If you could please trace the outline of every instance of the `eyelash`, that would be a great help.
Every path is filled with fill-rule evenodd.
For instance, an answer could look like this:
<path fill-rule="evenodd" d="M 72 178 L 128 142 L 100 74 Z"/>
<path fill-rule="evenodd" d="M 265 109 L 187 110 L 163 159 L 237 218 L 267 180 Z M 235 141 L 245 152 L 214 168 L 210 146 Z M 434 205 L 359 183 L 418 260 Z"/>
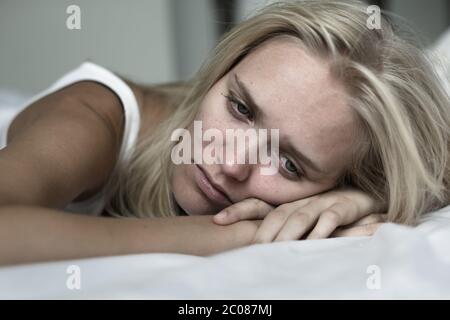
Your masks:
<path fill-rule="evenodd" d="M 233 94 L 233 93 L 230 92 L 227 94 L 223 96 L 228 100 L 233 116 L 238 117 L 240 121 L 242 117 L 246 117 L 245 118 L 250 121 L 253 121 L 254 116 L 252 110 L 249 108 L 244 104 L 237 99 Z M 280 159 L 281 165 L 283 169 L 284 173 L 283 175 L 287 175 L 288 180 L 289 179 L 299 179 L 303 177 L 303 176 L 298 168 L 291 160 L 284 156 L 280 157 L 280 158 L 284 158 L 288 161 L 292 163 L 296 169 L 296 174 L 291 171 L 289 171 L 285 166 L 285 162 Z M 233 107 L 233 104 L 240 105 L 244 107 L 249 111 L 249 115 L 245 115 L 238 111 L 237 107 Z"/>
<path fill-rule="evenodd" d="M 229 92 L 228 94 L 224 95 L 225 97 L 228 101 L 233 113 L 233 115 L 239 117 L 239 120 L 241 120 L 241 117 L 245 117 L 248 121 L 253 121 L 254 119 L 253 111 L 233 95 L 233 93 Z M 238 106 L 242 106 L 249 111 L 249 115 L 245 115 L 238 111 L 238 108 L 233 106 L 234 103 Z"/>
<path fill-rule="evenodd" d="M 290 177 L 287 178 L 294 178 L 299 179 L 303 177 L 303 175 L 295 164 L 288 158 L 284 156 L 279 157 L 281 158 L 285 158 L 285 159 L 293 164 L 296 170 L 296 172 L 295 173 L 289 170 L 285 167 L 285 163 L 283 161 L 279 161 L 281 162 L 281 165 L 286 174 Z"/>

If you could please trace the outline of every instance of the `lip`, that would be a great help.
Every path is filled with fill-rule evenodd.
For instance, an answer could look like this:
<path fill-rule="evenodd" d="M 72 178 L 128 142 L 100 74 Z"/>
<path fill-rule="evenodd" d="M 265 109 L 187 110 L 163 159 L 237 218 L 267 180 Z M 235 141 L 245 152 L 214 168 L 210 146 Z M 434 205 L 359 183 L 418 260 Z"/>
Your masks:
<path fill-rule="evenodd" d="M 202 168 L 196 164 L 197 171 L 196 169 L 195 179 L 197 184 L 201 190 L 206 196 L 207 198 L 217 204 L 228 206 L 232 204 L 231 200 L 229 198 L 223 189 L 212 181 L 207 172 Z"/>

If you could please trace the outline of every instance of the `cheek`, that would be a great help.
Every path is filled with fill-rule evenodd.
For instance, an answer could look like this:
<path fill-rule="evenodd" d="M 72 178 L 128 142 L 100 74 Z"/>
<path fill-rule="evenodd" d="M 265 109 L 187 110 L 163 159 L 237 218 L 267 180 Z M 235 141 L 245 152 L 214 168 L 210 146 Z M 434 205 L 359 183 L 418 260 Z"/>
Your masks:
<path fill-rule="evenodd" d="M 184 169 L 184 165 L 180 165 L 174 167 L 173 175 L 172 176 L 171 183 L 173 195 L 175 199 L 180 206 L 184 208 L 184 203 L 187 196 L 185 193 L 185 188 L 180 187 L 187 184 L 186 183 L 186 175 L 183 169 Z"/>
<path fill-rule="evenodd" d="M 197 121 L 202 121 L 202 123 L 204 130 L 210 128 L 219 129 L 227 129 L 230 125 L 230 118 L 227 112 L 225 102 L 220 99 L 214 99 L 216 100 L 211 99 L 211 101 L 205 101 L 202 105 L 200 110 L 196 118 Z"/>
<path fill-rule="evenodd" d="M 189 165 L 181 165 L 175 167 L 172 178 L 171 182 L 173 195 L 178 205 L 189 215 L 195 215 L 212 214 L 216 213 L 215 208 L 211 207 L 200 195 L 196 190 L 194 179 L 192 178 L 193 172 L 192 174 L 193 167 Z"/>
<path fill-rule="evenodd" d="M 227 93 L 227 88 L 225 82 L 221 81 L 212 88 L 204 98 L 199 108 L 199 111 L 197 115 L 196 120 L 203 122 L 203 127 L 206 128 L 225 129 L 232 128 L 232 119 L 230 114 L 227 108 L 227 100 L 224 95 Z"/>
<path fill-rule="evenodd" d="M 309 181 L 307 180 L 294 182 L 286 179 L 278 174 L 274 176 L 265 176 L 261 175 L 257 172 L 255 172 L 255 177 L 248 186 L 248 191 L 249 197 L 254 197 L 274 205 L 279 205 L 310 197 L 317 194 L 325 191 L 331 187 L 327 184 Z"/>
<path fill-rule="evenodd" d="M 189 214 L 193 209 L 192 198 L 193 200 L 192 188 L 190 185 L 188 167 L 187 165 L 180 165 L 175 167 L 172 178 L 172 190 L 175 200 L 178 204 L 180 206 Z"/>

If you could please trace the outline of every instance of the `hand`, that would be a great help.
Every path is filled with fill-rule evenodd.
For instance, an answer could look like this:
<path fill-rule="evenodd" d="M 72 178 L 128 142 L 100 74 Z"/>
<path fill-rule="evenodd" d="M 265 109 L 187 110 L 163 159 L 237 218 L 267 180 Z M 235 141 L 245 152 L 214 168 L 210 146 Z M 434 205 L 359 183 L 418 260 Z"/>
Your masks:
<path fill-rule="evenodd" d="M 258 199 L 251 198 L 236 203 L 214 216 L 213 221 L 218 224 L 225 225 L 244 220 L 264 219 L 257 231 L 252 243 L 268 243 L 274 241 L 281 241 L 298 240 L 303 238 L 310 239 L 321 239 L 333 236 L 345 236 L 372 235 L 378 227 L 381 220 L 374 221 L 386 216 L 384 214 L 372 215 L 370 220 L 360 220 L 374 213 L 383 211 L 384 205 L 379 204 L 371 197 L 360 190 L 352 189 L 343 189 L 331 191 L 282 205 L 276 208 Z"/>
<path fill-rule="evenodd" d="M 386 214 L 372 214 L 357 221 L 357 222 L 347 226 L 339 227 L 332 233 L 330 237 L 348 237 L 367 236 L 371 236 L 375 234 L 379 227 L 386 223 Z"/>

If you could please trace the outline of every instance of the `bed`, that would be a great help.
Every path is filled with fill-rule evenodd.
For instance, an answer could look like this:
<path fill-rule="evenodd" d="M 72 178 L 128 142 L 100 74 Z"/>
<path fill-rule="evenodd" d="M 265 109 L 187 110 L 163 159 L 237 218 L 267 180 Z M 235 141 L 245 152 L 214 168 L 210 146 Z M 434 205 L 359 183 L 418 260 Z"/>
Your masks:
<path fill-rule="evenodd" d="M 338 238 L 309 241 L 294 241 L 254 245 L 233 250 L 207 257 L 160 253 L 99 258 L 25 265 L 0 268 L 0 299 L 257 299 L 440 299 L 450 299 L 450 205 L 427 215 L 419 226 L 414 228 L 391 224 L 384 225 L 371 237 Z"/>

